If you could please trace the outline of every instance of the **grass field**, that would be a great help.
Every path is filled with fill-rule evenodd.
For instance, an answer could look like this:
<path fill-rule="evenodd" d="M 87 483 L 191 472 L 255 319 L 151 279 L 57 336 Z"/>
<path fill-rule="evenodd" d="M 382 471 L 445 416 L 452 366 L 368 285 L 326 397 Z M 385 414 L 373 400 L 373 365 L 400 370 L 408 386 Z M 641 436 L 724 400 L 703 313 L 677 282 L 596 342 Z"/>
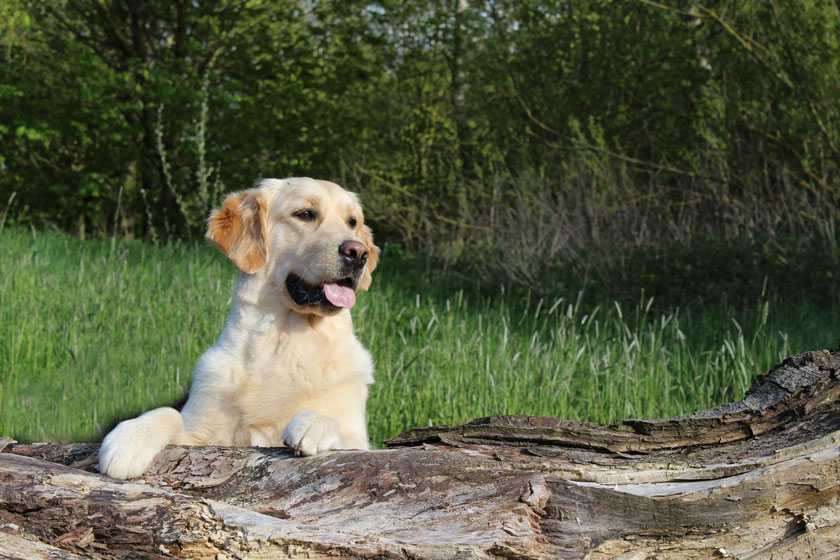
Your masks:
<path fill-rule="evenodd" d="M 461 422 L 496 413 L 547 415 L 609 423 L 632 417 L 662 417 L 682 414 L 741 398 L 755 376 L 791 353 L 834 346 L 840 336 L 840 293 L 836 261 L 800 244 L 724 244 L 711 242 L 690 247 L 666 247 L 616 259 L 604 267 L 581 262 L 557 269 L 556 288 L 539 296 L 522 287 L 477 286 L 467 274 L 441 270 L 431 260 L 387 249 L 370 293 L 361 295 L 354 314 L 358 335 L 373 353 L 378 368 L 369 403 L 369 430 L 375 443 L 413 426 Z M 220 253 L 203 243 L 153 247 L 135 241 L 82 241 L 60 233 L 5 229 L 0 234 L 0 433 L 23 441 L 93 441 L 115 422 L 152 407 L 176 402 L 188 392 L 191 371 L 200 353 L 214 342 L 226 318 L 237 273 Z"/>

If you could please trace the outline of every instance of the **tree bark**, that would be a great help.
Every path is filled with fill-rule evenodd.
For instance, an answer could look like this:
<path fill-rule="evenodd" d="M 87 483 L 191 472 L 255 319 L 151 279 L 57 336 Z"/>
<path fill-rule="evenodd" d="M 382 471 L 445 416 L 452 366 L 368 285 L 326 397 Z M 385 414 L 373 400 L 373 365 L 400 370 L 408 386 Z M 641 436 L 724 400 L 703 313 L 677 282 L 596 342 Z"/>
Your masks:
<path fill-rule="evenodd" d="M 735 558 L 833 558 L 840 550 L 840 352 L 839 348 L 791 357 L 758 380 L 744 400 L 684 417 L 664 420 L 631 420 L 617 426 L 601 426 L 552 418 L 513 416 L 490 417 L 459 426 L 414 429 L 388 441 L 389 450 L 334 452 L 298 459 L 284 449 L 196 447 L 168 447 L 141 480 L 125 482 L 95 474 L 97 444 L 16 445 L 0 439 L 0 557 L 45 558 L 534 558 L 642 559 Z"/>

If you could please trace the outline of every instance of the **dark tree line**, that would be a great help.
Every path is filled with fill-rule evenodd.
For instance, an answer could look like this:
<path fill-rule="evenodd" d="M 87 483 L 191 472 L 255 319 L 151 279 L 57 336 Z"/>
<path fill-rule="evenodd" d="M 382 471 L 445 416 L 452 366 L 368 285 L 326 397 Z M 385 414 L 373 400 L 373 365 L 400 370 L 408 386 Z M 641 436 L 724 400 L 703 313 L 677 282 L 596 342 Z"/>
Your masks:
<path fill-rule="evenodd" d="M 456 258 L 488 252 L 551 258 L 577 248 L 615 242 L 636 244 L 695 235 L 737 236 L 771 232 L 809 233 L 836 245 L 840 121 L 840 5 L 828 0 L 741 2 L 431 0 L 400 2 L 218 0 L 214 1 L 14 0 L 3 3 L 0 57 L 0 201 L 15 221 L 53 224 L 85 234 L 188 237 L 201 233 L 203 217 L 223 191 L 247 187 L 260 176 L 308 175 L 335 179 L 363 194 L 378 232 Z M 517 233 L 522 223 L 536 224 L 528 233 Z"/>

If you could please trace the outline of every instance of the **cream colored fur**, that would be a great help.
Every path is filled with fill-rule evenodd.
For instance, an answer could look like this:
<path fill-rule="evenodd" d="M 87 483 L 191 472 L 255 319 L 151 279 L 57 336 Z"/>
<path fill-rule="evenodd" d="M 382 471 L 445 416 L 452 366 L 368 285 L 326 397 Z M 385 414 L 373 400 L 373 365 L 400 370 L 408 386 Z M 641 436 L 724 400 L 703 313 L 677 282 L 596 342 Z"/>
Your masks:
<path fill-rule="evenodd" d="M 340 274 L 338 248 L 345 241 L 360 241 L 370 251 L 356 287 L 366 291 L 379 256 L 356 196 L 333 183 L 306 178 L 266 179 L 256 188 L 231 195 L 209 220 L 208 235 L 242 271 L 234 294 L 232 311 L 218 341 L 199 358 L 187 403 L 180 412 L 172 408 L 159 408 L 119 424 L 103 439 L 98 462 L 102 473 L 119 478 L 133 478 L 145 473 L 156 455 L 168 444 L 193 445 L 289 446 L 299 454 L 310 455 L 332 449 L 369 449 L 365 421 L 365 406 L 369 384 L 373 382 L 372 357 L 354 335 L 349 309 L 302 306 L 295 303 L 285 285 L 286 278 L 293 273 L 312 285 L 330 281 Z M 301 211 L 312 210 L 317 218 L 311 220 Z"/>

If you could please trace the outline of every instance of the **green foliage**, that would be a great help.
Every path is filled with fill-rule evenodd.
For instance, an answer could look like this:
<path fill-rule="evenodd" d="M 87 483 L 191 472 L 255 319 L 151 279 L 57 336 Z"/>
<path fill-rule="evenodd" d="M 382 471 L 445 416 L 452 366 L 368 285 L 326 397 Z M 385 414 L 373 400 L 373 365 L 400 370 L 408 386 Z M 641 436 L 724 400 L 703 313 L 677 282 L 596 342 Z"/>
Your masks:
<path fill-rule="evenodd" d="M 363 194 L 376 231 L 385 238 L 465 264 L 489 278 L 502 273 L 512 280 L 524 265 L 529 283 L 550 272 L 553 263 L 582 251 L 636 248 L 697 237 L 735 238 L 787 234 L 815 238 L 838 253 L 838 163 L 840 159 L 840 14 L 831 0 L 744 2 L 559 1 L 267 2 L 259 0 L 169 1 L 15 0 L 1 8 L 9 23 L 0 37 L 0 200 L 17 193 L 11 215 L 18 223 L 52 223 L 71 232 L 188 239 L 201 234 L 201 218 L 217 197 L 211 187 L 242 189 L 263 176 L 307 175 L 335 179 Z M 516 233 L 535 223 L 543 230 L 538 237 Z M 523 249 L 533 241 L 546 242 L 543 252 Z"/>
<path fill-rule="evenodd" d="M 687 413 L 741 398 L 754 377 L 791 353 L 835 345 L 840 307 L 825 305 L 839 297 L 835 271 L 814 248 L 793 243 L 766 249 L 741 243 L 711 244 L 686 248 L 675 245 L 660 253 L 638 255 L 616 267 L 639 266 L 640 272 L 624 290 L 593 276 L 566 274 L 544 299 L 522 288 L 498 285 L 478 287 L 429 261 L 393 246 L 387 249 L 370 293 L 361 295 L 353 316 L 358 335 L 376 359 L 376 378 L 369 401 L 369 428 L 374 443 L 411 427 L 437 423 L 451 424 L 495 413 L 540 414 L 600 422 L 616 422 L 628 417 L 662 417 Z M 153 247 L 139 242 L 79 240 L 65 234 L 5 228 L 0 236 L 0 432 L 24 441 L 99 439 L 114 423 L 152 407 L 174 404 L 186 395 L 197 356 L 214 343 L 223 326 L 238 273 L 219 252 L 205 244 L 184 243 Z M 739 265 L 760 264 L 769 274 L 754 278 L 737 270 Z"/>

